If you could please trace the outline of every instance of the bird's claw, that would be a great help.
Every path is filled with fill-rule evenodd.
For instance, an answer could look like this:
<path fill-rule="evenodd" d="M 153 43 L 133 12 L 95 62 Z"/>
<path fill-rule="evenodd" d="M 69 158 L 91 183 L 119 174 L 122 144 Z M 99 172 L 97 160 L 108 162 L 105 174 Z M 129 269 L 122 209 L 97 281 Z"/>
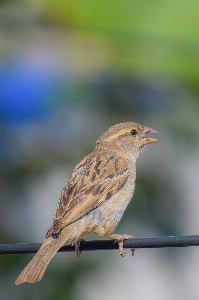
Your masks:
<path fill-rule="evenodd" d="M 123 250 L 123 244 L 124 240 L 131 239 L 134 237 L 126 234 L 121 235 L 117 234 L 113 234 L 109 237 L 116 239 L 118 241 L 119 253 L 123 258 L 126 254 Z M 135 249 L 131 249 L 132 253 L 133 256 L 133 250 Z"/>

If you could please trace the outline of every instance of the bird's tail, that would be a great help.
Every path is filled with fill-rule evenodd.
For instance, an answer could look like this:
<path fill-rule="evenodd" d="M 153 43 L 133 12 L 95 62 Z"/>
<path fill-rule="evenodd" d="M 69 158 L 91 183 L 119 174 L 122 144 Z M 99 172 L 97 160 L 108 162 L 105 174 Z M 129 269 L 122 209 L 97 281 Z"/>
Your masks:
<path fill-rule="evenodd" d="M 41 280 L 48 265 L 58 250 L 65 244 L 65 240 L 62 239 L 62 236 L 57 237 L 56 239 L 51 236 L 47 238 L 46 238 L 40 248 L 36 254 L 33 258 L 20 274 L 15 282 L 16 285 L 26 282 L 33 283 L 37 282 Z"/>

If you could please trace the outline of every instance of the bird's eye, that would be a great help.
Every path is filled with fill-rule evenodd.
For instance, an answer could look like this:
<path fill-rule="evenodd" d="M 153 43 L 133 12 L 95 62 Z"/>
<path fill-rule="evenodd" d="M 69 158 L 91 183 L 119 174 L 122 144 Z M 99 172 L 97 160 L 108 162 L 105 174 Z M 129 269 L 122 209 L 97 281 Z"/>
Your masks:
<path fill-rule="evenodd" d="M 136 136 L 137 135 L 137 131 L 134 129 L 131 130 L 131 135 Z"/>

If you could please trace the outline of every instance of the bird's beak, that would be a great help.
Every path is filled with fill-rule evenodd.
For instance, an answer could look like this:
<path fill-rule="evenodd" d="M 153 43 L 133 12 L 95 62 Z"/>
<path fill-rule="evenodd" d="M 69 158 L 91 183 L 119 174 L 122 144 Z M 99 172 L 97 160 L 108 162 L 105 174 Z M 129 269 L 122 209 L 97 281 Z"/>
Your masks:
<path fill-rule="evenodd" d="M 143 145 L 151 144 L 154 143 L 158 142 L 158 140 L 153 138 L 142 138 L 141 140 Z M 144 131 L 142 132 L 145 134 L 160 133 L 152 128 L 146 127 L 145 127 Z"/>

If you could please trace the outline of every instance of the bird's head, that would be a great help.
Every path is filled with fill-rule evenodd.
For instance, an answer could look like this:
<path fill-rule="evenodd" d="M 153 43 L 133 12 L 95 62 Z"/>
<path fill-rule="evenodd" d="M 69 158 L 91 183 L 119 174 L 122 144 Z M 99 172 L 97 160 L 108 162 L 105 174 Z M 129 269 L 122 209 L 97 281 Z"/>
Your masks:
<path fill-rule="evenodd" d="M 146 145 L 158 142 L 158 140 L 153 138 L 149 138 L 146 136 L 147 134 L 158 133 L 158 131 L 148 127 L 146 127 L 137 123 L 129 122 L 124 122 L 126 123 L 121 123 L 111 127 L 108 131 L 103 134 L 97 141 L 97 146 L 102 144 L 114 149 L 115 148 L 130 154 L 131 156 L 132 152 L 135 156 L 138 156 L 140 152 L 142 152 L 145 146 Z"/>

